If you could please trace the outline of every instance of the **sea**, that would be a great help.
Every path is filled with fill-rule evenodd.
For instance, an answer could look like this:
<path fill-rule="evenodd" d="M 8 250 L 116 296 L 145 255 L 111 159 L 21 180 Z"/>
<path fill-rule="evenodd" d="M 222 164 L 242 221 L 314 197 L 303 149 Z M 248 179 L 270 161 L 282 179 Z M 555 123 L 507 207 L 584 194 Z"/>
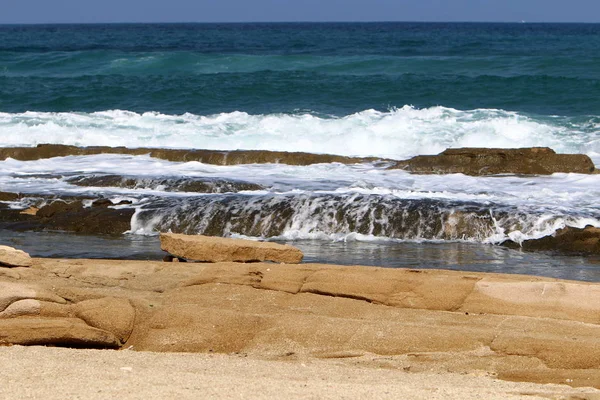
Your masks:
<path fill-rule="evenodd" d="M 109 154 L 59 157 L 34 161 L 0 160 L 0 190 L 27 195 L 86 196 L 131 201 L 136 210 L 129 230 L 120 236 L 83 236 L 58 232 L 14 232 L 0 229 L 0 240 L 38 256 L 159 259 L 158 232 L 168 231 L 290 243 L 305 251 L 305 261 L 388 267 L 452 269 L 529 274 L 600 282 L 600 257 L 523 251 L 499 246 L 506 240 L 521 241 L 546 236 L 565 226 L 600 226 L 600 175 L 558 174 L 547 176 L 515 176 L 415 175 L 402 170 L 389 170 L 390 161 L 461 147 L 518 147 L 547 146 L 559 153 L 585 153 L 600 167 L 600 24 L 460 23 L 391 23 L 98 24 L 84 25 L 0 25 L 0 147 L 31 146 L 48 143 L 82 146 L 114 146 L 184 149 L 296 151 L 382 159 L 349 165 L 337 163 L 297 166 L 278 163 L 223 166 L 191 162 L 171 162 L 150 157 Z M 209 182 L 213 188 L 207 192 L 189 191 L 191 182 Z M 26 208 L 30 199 L 8 202 L 12 208 Z"/>

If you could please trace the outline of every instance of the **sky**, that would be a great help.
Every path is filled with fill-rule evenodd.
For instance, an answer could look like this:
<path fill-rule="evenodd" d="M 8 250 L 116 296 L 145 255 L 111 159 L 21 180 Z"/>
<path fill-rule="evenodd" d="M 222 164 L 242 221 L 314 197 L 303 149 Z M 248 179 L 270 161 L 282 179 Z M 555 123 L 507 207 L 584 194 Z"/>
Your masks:
<path fill-rule="evenodd" d="M 90 23 L 113 22 L 259 22 L 282 21 L 290 22 L 301 21 L 443 21 L 532 22 L 600 22 L 600 0 L 312 0 L 80 0 L 0 0 L 0 23 Z"/>

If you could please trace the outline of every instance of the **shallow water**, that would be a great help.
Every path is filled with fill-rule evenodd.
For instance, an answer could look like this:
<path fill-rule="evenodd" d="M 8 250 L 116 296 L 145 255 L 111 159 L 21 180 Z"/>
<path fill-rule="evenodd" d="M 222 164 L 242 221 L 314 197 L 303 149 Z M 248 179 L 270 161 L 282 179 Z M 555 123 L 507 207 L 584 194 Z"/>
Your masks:
<path fill-rule="evenodd" d="M 585 281 L 600 282 L 600 256 L 568 256 L 536 252 L 525 252 L 492 245 L 454 242 L 450 243 L 383 242 L 332 241 L 301 240 L 297 241 L 277 241 L 299 247 L 305 254 L 304 263 L 326 263 L 342 265 L 359 265 L 392 268 L 444 269 L 483 272 L 521 274 Z M 158 236 L 125 235 L 121 237 L 78 235 L 56 232 L 31 232 L 17 233 L 0 229 L 0 242 L 23 249 L 35 257 L 66 258 L 101 258 L 143 260 L 161 260 L 166 253 L 161 251 Z"/>

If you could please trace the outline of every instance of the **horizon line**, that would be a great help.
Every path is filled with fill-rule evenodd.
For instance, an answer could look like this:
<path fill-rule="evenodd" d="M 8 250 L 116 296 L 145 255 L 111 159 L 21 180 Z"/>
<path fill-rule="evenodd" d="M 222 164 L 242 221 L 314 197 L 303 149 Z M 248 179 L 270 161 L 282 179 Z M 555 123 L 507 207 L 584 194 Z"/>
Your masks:
<path fill-rule="evenodd" d="M 288 21 L 282 20 L 280 21 L 136 21 L 84 22 L 0 22 L 0 26 L 21 25 L 115 25 L 156 24 L 174 25 L 195 24 L 369 24 L 384 23 L 437 24 L 600 24 L 600 21 L 596 22 L 566 21 L 524 21 L 526 20 L 517 21 L 436 21 L 386 20 L 353 21 L 349 20 L 339 21 L 313 21 L 309 20 L 297 21 Z"/>

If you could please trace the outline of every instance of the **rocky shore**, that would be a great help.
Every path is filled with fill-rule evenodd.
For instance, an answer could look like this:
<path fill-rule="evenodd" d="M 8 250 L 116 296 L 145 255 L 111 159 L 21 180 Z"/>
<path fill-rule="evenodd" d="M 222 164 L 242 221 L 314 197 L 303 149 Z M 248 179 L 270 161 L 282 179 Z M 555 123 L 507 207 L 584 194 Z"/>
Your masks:
<path fill-rule="evenodd" d="M 250 357 L 254 359 L 293 362 L 335 359 L 347 364 L 383 368 L 412 373 L 429 371 L 484 375 L 505 380 L 565 384 L 575 387 L 600 387 L 600 285 L 587 283 L 521 276 L 429 270 L 398 270 L 368 267 L 311 264 L 239 263 L 180 263 L 33 258 L 23 267 L 0 267 L 0 343 L 7 345 L 45 345 L 87 348 L 124 349 L 157 352 L 218 353 Z"/>

